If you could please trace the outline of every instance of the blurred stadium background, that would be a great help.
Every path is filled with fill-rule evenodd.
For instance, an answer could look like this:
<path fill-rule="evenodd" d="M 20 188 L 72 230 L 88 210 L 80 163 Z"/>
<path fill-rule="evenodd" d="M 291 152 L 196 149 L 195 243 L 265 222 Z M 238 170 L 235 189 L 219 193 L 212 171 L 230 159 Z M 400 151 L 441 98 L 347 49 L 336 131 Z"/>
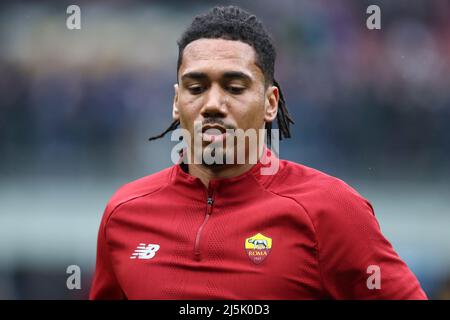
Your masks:
<path fill-rule="evenodd" d="M 257 14 L 271 31 L 278 49 L 276 76 L 283 88 L 288 106 L 296 121 L 292 139 L 280 142 L 281 157 L 305 164 L 341 178 L 354 187 L 373 204 L 383 232 L 417 276 L 429 297 L 436 299 L 450 299 L 450 4 L 449 0 L 345 1 L 184 1 L 167 0 L 159 1 L 1 1 L 0 9 L 0 299 L 87 299 L 95 262 L 97 230 L 105 204 L 116 189 L 127 182 L 170 166 L 170 137 L 151 143 L 147 142 L 148 137 L 165 129 L 170 123 L 173 88 L 176 77 L 177 39 L 192 17 L 215 4 L 237 4 Z M 372 32 L 366 28 L 366 9 L 371 3 L 381 6 L 382 30 Z M 66 287 L 66 266 L 79 265 L 82 271 L 82 289 L 70 291 Z M 66 29 L 66 7 L 77 3 L 81 8 L 82 30 Z"/>

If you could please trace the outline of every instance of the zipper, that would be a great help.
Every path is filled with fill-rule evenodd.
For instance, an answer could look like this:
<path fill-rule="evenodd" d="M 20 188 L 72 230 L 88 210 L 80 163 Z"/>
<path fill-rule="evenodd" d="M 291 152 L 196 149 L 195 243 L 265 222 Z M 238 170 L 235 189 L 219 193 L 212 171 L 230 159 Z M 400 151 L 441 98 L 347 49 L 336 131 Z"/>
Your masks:
<path fill-rule="evenodd" d="M 196 257 L 200 257 L 200 244 L 201 234 L 212 213 L 213 202 L 214 202 L 213 198 L 212 193 L 208 192 L 207 201 L 207 208 L 205 217 L 203 222 L 199 228 L 196 235 L 195 245 L 194 252 Z"/>

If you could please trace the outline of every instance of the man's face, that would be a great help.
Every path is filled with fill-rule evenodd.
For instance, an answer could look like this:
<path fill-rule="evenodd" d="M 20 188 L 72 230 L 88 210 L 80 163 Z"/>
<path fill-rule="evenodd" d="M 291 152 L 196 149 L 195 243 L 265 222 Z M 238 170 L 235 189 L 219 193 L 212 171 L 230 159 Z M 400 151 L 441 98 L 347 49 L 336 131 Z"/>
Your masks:
<path fill-rule="evenodd" d="M 180 120 L 181 127 L 188 130 L 191 135 L 191 141 L 186 141 L 193 147 L 194 131 L 194 122 L 199 121 L 202 125 L 202 132 L 198 138 L 203 140 L 201 148 L 205 148 L 213 140 L 226 139 L 226 135 L 211 136 L 203 131 L 210 129 L 217 129 L 222 132 L 226 129 L 241 129 L 245 131 L 249 129 L 259 130 L 265 128 L 265 122 L 271 122 L 276 116 L 278 100 L 278 89 L 274 86 L 265 87 L 263 71 L 256 65 L 256 52 L 250 45 L 240 41 L 217 39 L 200 39 L 190 43 L 185 47 L 180 68 L 178 72 L 178 85 L 175 85 L 175 94 L 173 114 L 174 119 Z"/>

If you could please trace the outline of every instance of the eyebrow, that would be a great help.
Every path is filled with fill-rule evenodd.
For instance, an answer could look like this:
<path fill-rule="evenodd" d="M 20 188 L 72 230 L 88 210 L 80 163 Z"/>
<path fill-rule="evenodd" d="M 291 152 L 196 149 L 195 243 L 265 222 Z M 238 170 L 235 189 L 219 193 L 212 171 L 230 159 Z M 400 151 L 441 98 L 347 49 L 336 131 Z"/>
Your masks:
<path fill-rule="evenodd" d="M 252 82 L 252 80 L 253 80 L 251 76 L 243 72 L 239 71 L 228 71 L 223 73 L 222 77 L 228 79 L 238 79 L 243 80 L 248 82 Z M 184 81 L 189 79 L 196 80 L 203 80 L 208 78 L 207 74 L 202 72 L 189 72 L 185 74 L 180 78 Z"/>

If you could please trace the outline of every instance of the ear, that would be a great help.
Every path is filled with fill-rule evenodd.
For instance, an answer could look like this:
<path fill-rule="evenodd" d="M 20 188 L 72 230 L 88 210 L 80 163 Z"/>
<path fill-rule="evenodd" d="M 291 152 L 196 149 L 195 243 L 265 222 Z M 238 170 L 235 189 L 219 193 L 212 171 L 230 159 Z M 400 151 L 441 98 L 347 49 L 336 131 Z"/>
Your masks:
<path fill-rule="evenodd" d="M 173 120 L 179 120 L 178 100 L 178 84 L 174 84 L 174 92 L 173 109 L 172 114 Z"/>
<path fill-rule="evenodd" d="M 265 112 L 264 119 L 266 123 L 268 122 L 272 122 L 276 118 L 278 110 L 279 92 L 279 90 L 277 86 L 269 86 L 266 91 L 265 104 Z"/>

